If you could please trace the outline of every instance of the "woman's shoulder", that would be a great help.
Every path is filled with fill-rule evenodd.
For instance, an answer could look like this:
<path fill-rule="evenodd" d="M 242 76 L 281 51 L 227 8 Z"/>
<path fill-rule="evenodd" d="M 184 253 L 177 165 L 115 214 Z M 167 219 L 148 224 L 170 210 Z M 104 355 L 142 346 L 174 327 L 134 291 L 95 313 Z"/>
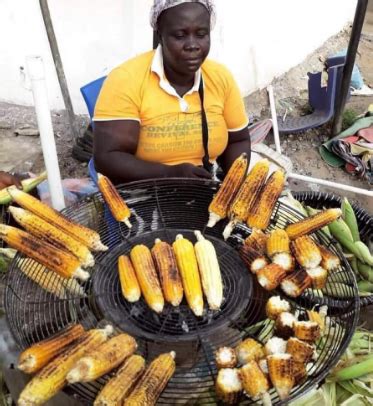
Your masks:
<path fill-rule="evenodd" d="M 234 82 L 233 76 L 229 69 L 225 65 L 221 63 L 211 59 L 207 59 L 202 66 L 202 73 L 205 78 L 214 82 L 215 84 L 220 83 L 225 86 L 229 85 L 233 80 Z"/>

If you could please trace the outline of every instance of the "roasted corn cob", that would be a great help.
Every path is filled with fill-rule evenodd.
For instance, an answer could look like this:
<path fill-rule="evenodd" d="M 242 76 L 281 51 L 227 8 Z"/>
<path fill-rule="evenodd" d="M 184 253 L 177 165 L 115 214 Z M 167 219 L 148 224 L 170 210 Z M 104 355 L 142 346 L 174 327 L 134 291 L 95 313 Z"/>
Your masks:
<path fill-rule="evenodd" d="M 322 334 L 325 328 L 325 322 L 328 310 L 328 306 L 321 306 L 319 310 L 320 311 L 308 310 L 307 311 L 308 317 L 310 321 L 316 322 L 319 326 Z"/>
<path fill-rule="evenodd" d="M 99 189 L 103 196 L 106 203 L 108 204 L 110 211 L 115 219 L 119 222 L 124 222 L 128 228 L 133 228 L 129 220 L 131 212 L 127 205 L 120 195 L 118 191 L 109 179 L 105 176 L 99 173 L 98 174 L 98 180 L 97 184 Z"/>
<path fill-rule="evenodd" d="M 272 320 L 276 320 L 279 315 L 284 312 L 290 312 L 291 308 L 290 304 L 286 300 L 282 300 L 280 296 L 273 296 L 267 301 L 266 308 L 266 313 L 268 318 Z"/>
<path fill-rule="evenodd" d="M 275 322 L 275 334 L 280 337 L 286 339 L 290 338 L 294 333 L 294 329 L 293 329 L 295 321 L 297 320 L 294 315 L 288 312 L 282 312 L 277 318 Z"/>
<path fill-rule="evenodd" d="M 244 153 L 234 161 L 219 189 L 209 206 L 208 210 L 210 215 L 207 227 L 213 227 L 219 221 L 227 217 L 230 205 L 239 190 L 247 170 L 248 162 L 246 153 Z"/>
<path fill-rule="evenodd" d="M 294 333 L 296 338 L 309 342 L 314 342 L 320 338 L 321 332 L 319 324 L 317 322 L 307 321 L 298 321 L 294 323 Z"/>
<path fill-rule="evenodd" d="M 30 374 L 36 372 L 46 365 L 51 360 L 65 350 L 68 345 L 81 337 L 85 332 L 82 326 L 78 324 L 75 324 L 68 327 L 51 337 L 35 344 L 23 351 L 19 357 L 18 368 L 24 372 Z"/>
<path fill-rule="evenodd" d="M 136 274 L 131 261 L 129 257 L 122 254 L 118 259 L 118 270 L 121 287 L 122 294 L 126 300 L 132 303 L 137 302 L 141 296 L 141 292 L 138 280 L 137 279 Z"/>
<path fill-rule="evenodd" d="M 215 389 L 218 398 L 226 404 L 229 405 L 236 405 L 242 392 L 242 384 L 240 378 L 238 369 L 227 369 L 220 369 L 217 376 Z"/>
<path fill-rule="evenodd" d="M 263 230 L 267 228 L 269 224 L 272 214 L 273 210 L 278 199 L 284 187 L 285 183 L 285 175 L 283 171 L 280 170 L 273 172 L 264 186 L 253 207 L 250 211 L 248 217 L 247 221 L 247 225 L 252 228 L 254 227 Z"/>
<path fill-rule="evenodd" d="M 263 253 L 245 244 L 243 244 L 239 252 L 240 252 L 240 256 L 243 261 L 247 267 L 252 273 L 257 274 L 257 272 L 269 264 L 269 262 Z"/>
<path fill-rule="evenodd" d="M 94 251 L 106 251 L 107 247 L 102 244 L 98 233 L 80 224 L 73 222 L 52 208 L 48 206 L 32 196 L 12 186 L 8 190 L 14 200 L 18 205 L 57 227 L 73 237 Z"/>
<path fill-rule="evenodd" d="M 144 245 L 137 245 L 130 251 L 130 257 L 143 295 L 149 307 L 157 313 L 162 313 L 164 306 L 164 299 L 150 250 Z"/>
<path fill-rule="evenodd" d="M 281 285 L 281 289 L 290 297 L 296 298 L 302 294 L 305 290 L 311 286 L 312 282 L 311 278 L 310 278 L 305 270 L 299 269 L 292 273 L 282 280 Z"/>
<path fill-rule="evenodd" d="M 173 247 L 181 277 L 185 295 L 189 306 L 196 316 L 202 316 L 203 310 L 203 298 L 201 282 L 196 255 L 194 249 L 193 244 L 181 235 L 178 235 L 173 245 Z"/>
<path fill-rule="evenodd" d="M 89 382 L 97 379 L 120 365 L 124 360 L 135 352 L 137 348 L 137 344 L 134 338 L 126 334 L 121 334 L 110 339 L 82 358 L 77 362 L 67 375 L 66 379 L 69 384 L 80 382 Z"/>
<path fill-rule="evenodd" d="M 175 372 L 175 352 L 170 352 L 159 356 L 154 360 L 151 363 L 140 380 L 136 385 L 134 389 L 123 403 L 123 406 L 132 406 L 137 405 L 150 406 L 155 405 L 159 397 Z"/>
<path fill-rule="evenodd" d="M 291 337 L 287 342 L 286 352 L 292 355 L 295 362 L 307 364 L 312 358 L 315 350 L 315 347 L 312 345 L 295 337 Z"/>
<path fill-rule="evenodd" d="M 317 267 L 310 269 L 306 269 L 307 273 L 310 277 L 312 280 L 312 284 L 314 289 L 323 289 L 326 285 L 328 274 L 327 270 L 321 267 L 322 266 L 317 266 Z"/>
<path fill-rule="evenodd" d="M 294 384 L 297 385 L 301 383 L 307 377 L 307 373 L 306 364 L 299 362 L 294 361 L 293 364 L 293 368 Z"/>
<path fill-rule="evenodd" d="M 204 237 L 200 231 L 194 231 L 197 241 L 194 247 L 200 273 L 203 289 L 210 309 L 215 310 L 219 310 L 223 301 L 223 283 L 219 263 L 215 249 L 212 243 Z"/>
<path fill-rule="evenodd" d="M 83 280 L 87 280 L 90 276 L 88 272 L 83 271 L 80 267 L 80 263 L 76 257 L 69 253 L 61 250 L 38 238 L 22 230 L 17 229 L 17 228 L 0 224 L 0 237 L 11 247 L 19 251 L 65 278 L 69 278 L 74 277 Z"/>
<path fill-rule="evenodd" d="M 243 365 L 250 361 L 255 360 L 256 361 L 265 356 L 264 352 L 263 345 L 255 340 L 251 338 L 247 338 L 236 347 L 235 349 L 238 361 L 242 365 Z"/>
<path fill-rule="evenodd" d="M 290 392 L 294 386 L 295 382 L 293 372 L 293 360 L 291 354 L 277 354 L 275 355 L 271 355 L 267 357 L 270 378 L 281 400 L 285 400 L 289 396 Z"/>
<path fill-rule="evenodd" d="M 215 359 L 216 365 L 218 369 L 227 368 L 234 368 L 236 367 L 238 362 L 235 350 L 233 348 L 227 347 L 220 347 L 215 353 Z"/>
<path fill-rule="evenodd" d="M 321 245 L 317 245 L 320 251 L 322 259 L 321 264 L 322 267 L 328 271 L 332 271 L 339 267 L 340 265 L 340 259 L 333 253 Z"/>
<path fill-rule="evenodd" d="M 10 206 L 9 209 L 14 219 L 27 231 L 33 235 L 52 244 L 58 248 L 69 252 L 79 259 L 83 267 L 90 267 L 94 265 L 94 257 L 86 246 L 61 230 L 28 211 L 20 208 Z"/>
<path fill-rule="evenodd" d="M 171 246 L 167 243 L 157 239 L 151 251 L 160 279 L 165 300 L 174 306 L 178 306 L 181 302 L 183 298 L 183 289 L 181 279 L 174 252 Z"/>
<path fill-rule="evenodd" d="M 42 405 L 60 391 L 66 384 L 66 376 L 75 363 L 82 357 L 86 355 L 89 351 L 93 350 L 108 339 L 113 330 L 109 325 L 106 329 L 96 329 L 86 332 L 80 339 L 47 365 L 35 375 L 31 381 L 26 386 L 19 397 L 18 406 L 35 406 Z"/>
<path fill-rule="evenodd" d="M 144 358 L 138 355 L 131 355 L 124 363 L 113 378 L 111 378 L 103 388 L 94 402 L 94 406 L 114 406 L 121 405 L 123 400 L 127 397 L 145 370 L 145 362 Z"/>
<path fill-rule="evenodd" d="M 236 224 L 242 222 L 246 222 L 249 212 L 261 190 L 266 180 L 269 170 L 269 162 L 267 159 L 263 159 L 255 164 L 255 165 L 249 173 L 241 187 L 237 195 L 229 209 L 228 213 L 230 220 L 223 233 L 225 241 L 231 234 Z"/>
<path fill-rule="evenodd" d="M 269 387 L 269 383 L 267 378 L 258 365 L 256 361 L 250 361 L 240 369 L 239 373 L 243 389 L 248 396 L 255 400 L 263 399 L 263 405 L 271 405 L 270 397 L 268 393 Z"/>
<path fill-rule="evenodd" d="M 267 250 L 267 254 L 271 259 L 275 254 L 286 253 L 290 253 L 290 240 L 285 230 L 281 229 L 276 229 L 271 232 L 267 241 L 266 252 Z"/>
<path fill-rule="evenodd" d="M 307 218 L 295 223 L 288 225 L 285 229 L 290 239 L 293 240 L 299 237 L 313 233 L 330 223 L 339 218 L 342 214 L 341 209 L 329 209 L 316 214 L 316 215 Z"/>
<path fill-rule="evenodd" d="M 244 245 L 248 246 L 251 248 L 264 254 L 266 251 L 267 243 L 269 236 L 259 229 L 253 228 L 252 232 L 249 237 L 247 237 L 244 241 Z"/>
<path fill-rule="evenodd" d="M 267 359 L 265 358 L 263 358 L 258 361 L 258 365 L 263 373 L 264 373 L 266 377 L 269 377 L 269 373 Z M 269 382 L 270 384 L 272 383 L 270 382 Z"/>
<path fill-rule="evenodd" d="M 296 239 L 292 242 L 292 250 L 297 261 L 302 267 L 307 268 L 314 268 L 320 265 L 322 259 L 320 251 L 318 247 L 311 237 L 307 236 L 303 236 Z"/>
<path fill-rule="evenodd" d="M 286 353 L 286 342 L 284 339 L 277 337 L 272 337 L 272 338 L 268 340 L 264 347 L 265 353 L 268 357 L 268 355 L 282 354 Z"/>
<path fill-rule="evenodd" d="M 293 256 L 289 253 L 288 252 L 284 252 L 282 253 L 278 253 L 273 256 L 272 261 L 273 264 L 276 264 L 283 268 L 287 273 L 292 273 L 295 267 L 295 260 Z"/>
<path fill-rule="evenodd" d="M 286 271 L 277 264 L 270 264 L 261 269 L 257 272 L 257 276 L 258 282 L 263 288 L 269 291 L 276 289 L 280 284 L 282 280 L 286 277 Z"/>

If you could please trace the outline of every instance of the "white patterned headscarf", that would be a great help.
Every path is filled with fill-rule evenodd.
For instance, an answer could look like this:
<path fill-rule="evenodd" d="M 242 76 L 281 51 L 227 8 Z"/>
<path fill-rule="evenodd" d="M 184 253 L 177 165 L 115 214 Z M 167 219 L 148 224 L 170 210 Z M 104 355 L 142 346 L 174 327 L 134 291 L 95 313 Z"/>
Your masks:
<path fill-rule="evenodd" d="M 150 22 L 153 29 L 157 31 L 157 25 L 158 19 L 162 12 L 170 8 L 186 3 L 199 3 L 206 7 L 210 15 L 211 19 L 211 29 L 213 29 L 216 21 L 216 17 L 215 6 L 213 0 L 154 0 L 154 3 L 151 9 L 150 18 Z"/>

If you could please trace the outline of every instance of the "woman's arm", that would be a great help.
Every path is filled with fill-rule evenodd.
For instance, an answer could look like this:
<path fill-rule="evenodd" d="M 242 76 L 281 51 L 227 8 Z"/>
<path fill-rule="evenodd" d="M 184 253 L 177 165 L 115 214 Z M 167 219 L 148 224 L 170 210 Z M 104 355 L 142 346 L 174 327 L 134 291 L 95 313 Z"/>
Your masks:
<path fill-rule="evenodd" d="M 18 188 L 22 189 L 22 185 L 19 179 L 15 176 L 3 171 L 0 171 L 0 190 L 12 185 L 16 185 Z"/>
<path fill-rule="evenodd" d="M 173 166 L 149 162 L 138 159 L 135 155 L 137 149 L 140 129 L 140 123 L 134 120 L 114 120 L 112 121 L 96 121 L 94 127 L 94 159 L 96 169 L 110 178 L 115 183 L 121 183 L 145 179 L 171 177 L 206 178 L 210 177 L 209 173 L 203 169 L 187 163 Z"/>

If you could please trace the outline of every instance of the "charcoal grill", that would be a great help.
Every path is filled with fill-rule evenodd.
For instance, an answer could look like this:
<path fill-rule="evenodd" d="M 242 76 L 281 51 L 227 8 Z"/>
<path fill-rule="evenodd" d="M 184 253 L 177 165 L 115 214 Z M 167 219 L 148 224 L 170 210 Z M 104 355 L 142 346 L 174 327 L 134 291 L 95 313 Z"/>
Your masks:
<path fill-rule="evenodd" d="M 226 223 L 222 222 L 212 229 L 205 228 L 208 218 L 208 206 L 219 185 L 214 181 L 170 179 L 138 182 L 120 186 L 119 191 L 132 210 L 132 230 L 113 222 L 99 193 L 86 198 L 65 210 L 67 216 L 99 232 L 104 243 L 110 246 L 110 251 L 95 255 L 97 264 L 93 270 L 91 279 L 83 285 L 84 295 L 70 293 L 66 299 L 59 299 L 43 290 L 24 275 L 13 261 L 9 271 L 5 295 L 5 307 L 9 325 L 16 341 L 22 349 L 55 333 L 72 322 L 79 322 L 87 329 L 110 322 L 120 331 L 126 331 L 135 336 L 139 345 L 139 352 L 149 361 L 162 352 L 176 350 L 177 371 L 157 403 L 161 405 L 192 404 L 204 405 L 217 403 L 214 387 L 217 372 L 214 362 L 214 351 L 221 346 L 234 346 L 249 336 L 265 341 L 272 333 L 272 324 L 265 320 L 264 307 L 268 295 L 245 268 L 238 254 L 238 248 L 251 231 L 247 226 L 238 226 L 226 243 L 221 237 Z M 184 303 L 175 309 L 167 305 L 161 315 L 156 315 L 141 301 L 136 304 L 129 304 L 121 297 L 115 261 L 119 255 L 128 253 L 132 246 L 141 242 L 151 248 L 156 237 L 171 243 L 179 232 L 194 242 L 194 229 L 202 230 L 216 248 L 221 266 L 225 289 L 224 294 L 225 299 L 220 312 L 205 311 L 203 318 L 196 318 Z M 296 398 L 322 380 L 336 363 L 348 345 L 358 320 L 359 304 L 356 282 L 352 270 L 327 236 L 320 231 L 317 235 L 321 243 L 333 250 L 341 258 L 342 264 L 337 273 L 330 276 L 328 282 L 333 282 L 334 276 L 346 284 L 345 300 L 328 297 L 321 298 L 312 291 L 293 301 L 294 308 L 299 312 L 300 318 L 305 317 L 305 309 L 310 309 L 320 302 L 330 305 L 330 322 L 325 333 L 325 345 L 320 351 L 320 356 L 310 372 L 307 381 L 293 389 L 291 399 Z M 69 393 L 90 405 L 109 375 L 93 383 L 73 385 L 65 390 Z M 270 223 L 269 230 L 286 225 L 301 218 L 300 214 L 282 203 L 277 203 Z M 282 404 L 276 394 L 272 389 L 271 395 L 274 404 Z M 244 397 L 241 404 L 256 404 Z"/>

